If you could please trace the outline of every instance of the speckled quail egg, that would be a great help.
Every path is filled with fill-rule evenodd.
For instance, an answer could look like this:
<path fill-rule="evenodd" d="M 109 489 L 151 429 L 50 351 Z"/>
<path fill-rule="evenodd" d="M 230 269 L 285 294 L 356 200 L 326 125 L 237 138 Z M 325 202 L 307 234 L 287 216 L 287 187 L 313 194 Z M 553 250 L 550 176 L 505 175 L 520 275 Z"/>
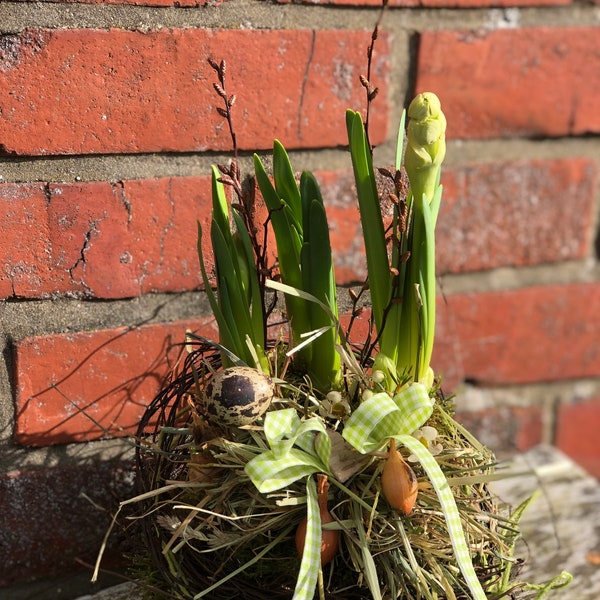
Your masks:
<path fill-rule="evenodd" d="M 230 367 L 216 373 L 210 380 L 206 387 L 206 408 L 209 418 L 213 421 L 222 425 L 239 426 L 251 424 L 259 418 L 268 408 L 274 393 L 274 385 L 271 379 L 263 373 L 250 367 Z"/>

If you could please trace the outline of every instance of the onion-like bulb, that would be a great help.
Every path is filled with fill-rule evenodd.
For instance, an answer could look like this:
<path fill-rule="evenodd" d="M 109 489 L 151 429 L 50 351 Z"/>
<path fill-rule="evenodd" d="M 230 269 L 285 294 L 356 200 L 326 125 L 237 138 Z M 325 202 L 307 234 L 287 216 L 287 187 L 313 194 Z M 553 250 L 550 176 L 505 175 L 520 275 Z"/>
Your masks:
<path fill-rule="evenodd" d="M 417 478 L 413 470 L 404 460 L 399 452 L 395 449 L 395 440 L 392 438 L 389 446 L 387 459 L 382 473 L 381 482 L 383 493 L 389 504 L 406 515 L 410 514 L 415 504 L 418 490 Z"/>
<path fill-rule="evenodd" d="M 322 529 L 321 558 L 321 565 L 323 566 L 330 562 L 338 551 L 340 531 L 331 529 Z M 328 510 L 327 503 L 329 484 L 326 475 L 320 473 L 317 477 L 317 496 L 321 521 L 321 525 L 333 522 L 334 519 Z M 304 548 L 307 528 L 307 518 L 305 517 L 298 526 L 295 538 L 298 554 L 302 557 Z"/>

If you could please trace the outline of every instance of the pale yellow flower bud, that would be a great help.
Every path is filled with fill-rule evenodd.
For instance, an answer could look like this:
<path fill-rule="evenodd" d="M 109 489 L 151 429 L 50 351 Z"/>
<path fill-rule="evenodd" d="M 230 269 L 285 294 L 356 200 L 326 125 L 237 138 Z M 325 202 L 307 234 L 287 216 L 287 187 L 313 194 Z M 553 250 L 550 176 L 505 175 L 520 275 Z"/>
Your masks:
<path fill-rule="evenodd" d="M 409 122 L 407 130 L 408 143 L 406 149 L 404 165 L 407 172 L 414 196 L 419 199 L 424 193 L 430 203 L 433 198 L 439 168 L 445 156 L 446 148 L 445 140 L 446 122 L 438 97 L 430 92 L 424 92 L 415 97 L 408 108 Z"/>

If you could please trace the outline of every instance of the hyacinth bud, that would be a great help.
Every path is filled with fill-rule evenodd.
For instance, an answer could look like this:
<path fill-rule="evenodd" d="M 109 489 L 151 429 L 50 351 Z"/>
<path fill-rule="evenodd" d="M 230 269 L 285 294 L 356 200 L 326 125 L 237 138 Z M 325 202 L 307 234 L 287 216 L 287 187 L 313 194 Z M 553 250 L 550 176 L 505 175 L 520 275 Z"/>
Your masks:
<path fill-rule="evenodd" d="M 437 181 L 438 170 L 444 158 L 446 149 L 445 140 L 446 122 L 438 97 L 430 92 L 425 92 L 416 96 L 409 106 L 408 111 L 409 122 L 407 130 L 408 143 L 406 149 L 404 165 L 407 172 L 414 197 L 419 198 L 425 193 L 430 203 L 432 201 Z"/>

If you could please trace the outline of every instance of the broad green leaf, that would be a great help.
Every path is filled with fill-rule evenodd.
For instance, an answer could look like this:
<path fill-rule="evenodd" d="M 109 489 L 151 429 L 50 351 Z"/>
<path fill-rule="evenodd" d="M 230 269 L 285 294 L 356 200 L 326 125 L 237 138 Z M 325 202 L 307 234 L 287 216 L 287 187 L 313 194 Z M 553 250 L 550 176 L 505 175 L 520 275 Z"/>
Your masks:
<path fill-rule="evenodd" d="M 390 272 L 383 224 L 372 161 L 364 129 L 364 125 L 360 113 L 348 110 L 346 114 L 346 120 L 350 150 L 354 173 L 366 253 L 368 274 L 373 314 L 377 331 L 381 331 L 385 310 L 391 298 L 391 287 L 392 281 Z"/>
<path fill-rule="evenodd" d="M 249 301 L 251 313 L 252 327 L 252 338 L 254 343 L 264 348 L 265 342 L 265 328 L 263 316 L 264 312 L 262 293 L 259 285 L 254 253 L 248 232 L 240 215 L 234 211 L 233 214 L 234 220 L 241 244 L 240 251 L 237 258 L 241 270 L 242 264 L 249 272 L 248 277 L 250 289 L 249 290 Z"/>
<path fill-rule="evenodd" d="M 198 250 L 203 280 L 209 300 L 218 325 L 221 345 L 238 357 L 248 365 L 256 366 L 257 358 L 262 369 L 268 372 L 269 366 L 264 353 L 264 331 L 262 301 L 250 238 L 240 215 L 235 212 L 233 214 L 236 230 L 232 232 L 229 209 L 223 184 L 219 181 L 220 173 L 213 165 L 212 172 L 212 215 L 210 232 L 216 270 L 217 294 L 211 289 L 202 254 L 202 228 L 198 222 Z M 227 355 L 223 354 L 224 363 L 230 364 Z"/>
<path fill-rule="evenodd" d="M 305 230 L 311 233 L 305 239 L 302 250 L 303 289 L 308 291 L 330 308 L 330 312 L 337 316 L 336 288 L 328 226 L 325 210 L 319 193 L 317 198 L 302 203 L 308 208 L 303 212 L 306 217 Z M 336 349 L 338 338 L 334 319 L 316 303 L 308 303 L 308 309 L 312 330 L 329 327 L 327 331 L 313 342 L 312 354 L 314 358 L 309 365 L 309 375 L 315 378 L 315 385 L 323 391 L 328 391 L 338 383 L 341 365 L 340 357 Z M 308 192 L 312 186 L 308 186 L 304 191 Z"/>
<path fill-rule="evenodd" d="M 217 298 L 213 291 L 205 268 L 204 259 L 202 248 L 202 239 L 203 235 L 201 225 L 198 221 L 198 241 L 197 245 L 202 277 L 204 286 L 212 311 L 217 323 L 221 345 L 222 344 L 237 355 L 234 342 L 235 336 L 231 326 L 235 324 L 225 318 L 217 300 Z"/>
<path fill-rule="evenodd" d="M 282 144 L 277 140 L 275 140 L 273 150 L 273 177 L 276 190 L 280 198 L 288 205 L 292 212 L 296 224 L 302 223 L 302 212 L 300 191 L 296 182 L 296 178 L 287 153 Z"/>
<path fill-rule="evenodd" d="M 423 205 L 423 222 L 424 238 L 422 242 L 423 257 L 421 263 L 422 275 L 421 284 L 424 290 L 424 307 L 422 319 L 422 360 L 419 371 L 419 378 L 423 377 L 429 368 L 434 344 L 436 309 L 436 288 L 435 265 L 435 221 L 430 204 L 424 198 Z"/>
<path fill-rule="evenodd" d="M 437 221 L 438 216 L 441 203 L 442 196 L 443 190 L 443 186 L 437 185 L 433 199 L 430 204 L 432 219 L 433 227 L 435 228 Z"/>
<path fill-rule="evenodd" d="M 249 309 L 243 284 L 237 268 L 237 256 L 235 252 L 235 247 L 228 246 L 226 237 L 214 220 L 211 229 L 211 238 L 213 249 L 215 256 L 216 270 L 219 294 L 222 286 L 226 286 L 227 290 L 231 295 L 231 300 L 234 311 L 231 316 L 237 327 L 242 329 L 248 334 L 252 332 L 250 321 Z"/>
<path fill-rule="evenodd" d="M 284 210 L 286 205 L 271 182 L 259 157 L 255 153 L 254 158 L 255 172 L 258 185 L 269 212 L 270 219 L 276 239 L 277 249 L 281 272 L 288 278 L 300 283 L 300 253 L 302 240 L 298 228 L 298 224 L 293 222 L 294 215 L 289 211 Z"/>
<path fill-rule="evenodd" d="M 254 163 L 257 182 L 269 211 L 270 221 L 275 235 L 280 272 L 283 281 L 287 284 L 297 288 L 302 288 L 301 257 L 302 233 L 300 224 L 296 223 L 292 210 L 280 197 L 277 191 L 271 182 L 259 157 L 254 154 Z M 304 302 L 291 298 L 286 298 L 286 305 L 292 329 L 294 341 L 299 341 L 301 334 L 311 330 L 307 306 Z M 303 355 L 303 360 L 310 361 L 310 348 L 307 348 Z"/>
<path fill-rule="evenodd" d="M 217 167 L 213 165 L 212 168 L 212 217 L 216 222 L 221 231 L 225 233 L 230 231 L 229 211 L 224 186 L 218 179 L 222 176 Z"/>

